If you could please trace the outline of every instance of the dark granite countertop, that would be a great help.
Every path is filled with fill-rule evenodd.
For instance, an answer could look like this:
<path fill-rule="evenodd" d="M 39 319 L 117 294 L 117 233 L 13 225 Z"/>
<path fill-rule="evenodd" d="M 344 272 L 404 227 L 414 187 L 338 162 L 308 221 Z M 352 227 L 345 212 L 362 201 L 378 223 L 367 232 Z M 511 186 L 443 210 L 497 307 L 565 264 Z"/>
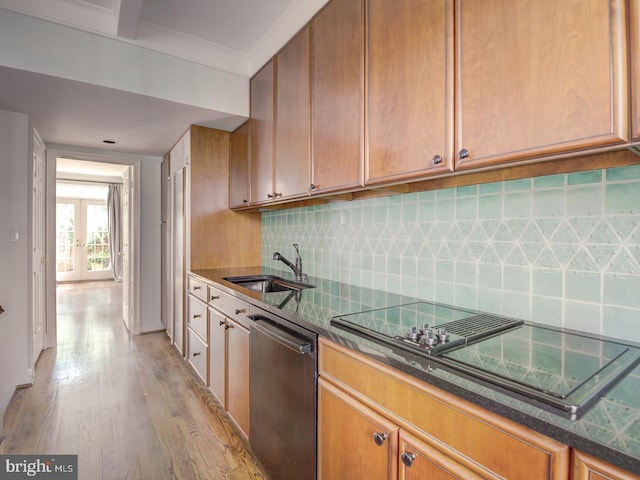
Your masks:
<path fill-rule="evenodd" d="M 224 277 L 259 274 L 271 274 L 292 279 L 290 272 L 261 267 L 197 270 L 193 273 L 252 304 L 288 319 L 329 338 L 433 385 L 455 394 L 473 403 L 575 448 L 636 474 L 640 474 L 640 367 L 636 368 L 615 386 L 580 418 L 575 421 L 544 406 L 521 400 L 494 387 L 462 376 L 445 368 L 440 368 L 422 357 L 406 354 L 399 355 L 396 351 L 332 326 L 329 321 L 335 316 L 415 302 L 419 299 L 349 285 L 318 278 L 309 278 L 309 283 L 316 287 L 303 290 L 299 296 L 290 296 L 288 292 L 262 293 L 254 292 L 225 281 Z"/>

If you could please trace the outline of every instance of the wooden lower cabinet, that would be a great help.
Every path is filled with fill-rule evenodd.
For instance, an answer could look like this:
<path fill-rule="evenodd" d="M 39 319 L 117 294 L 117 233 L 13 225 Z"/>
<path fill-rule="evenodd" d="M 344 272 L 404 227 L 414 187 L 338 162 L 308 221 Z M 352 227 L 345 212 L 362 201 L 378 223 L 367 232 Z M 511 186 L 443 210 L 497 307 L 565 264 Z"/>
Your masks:
<path fill-rule="evenodd" d="M 500 478 L 489 474 L 483 477 L 477 475 L 417 437 L 402 429 L 397 425 L 355 399 L 331 383 L 320 378 L 319 383 L 319 417 L 318 478 L 327 480 L 341 478 L 369 480 L 384 479 L 416 480 L 420 479 L 441 480 L 472 480 L 484 478 Z"/>
<path fill-rule="evenodd" d="M 209 307 L 210 336 L 209 386 L 212 392 L 248 438 L 249 432 L 249 413 L 250 409 L 249 396 L 249 330 L 244 325 L 229 318 L 214 308 Z"/>
<path fill-rule="evenodd" d="M 365 406 L 320 377 L 318 389 L 318 414 L 319 418 L 318 429 L 318 480 L 329 480 L 341 478 L 355 480 L 376 480 L 397 479 L 398 445 L 398 427 L 380 415 Z"/>
<path fill-rule="evenodd" d="M 227 374 L 226 359 L 226 332 L 225 328 L 226 317 L 213 308 L 208 308 L 210 339 L 209 387 L 214 395 L 222 405 L 226 408 L 226 378 Z"/>
<path fill-rule="evenodd" d="M 445 455 L 425 442 L 407 432 L 400 430 L 400 461 L 399 466 L 400 470 L 399 475 L 399 480 L 420 480 L 424 479 L 435 480 L 472 480 L 486 478 L 493 478 L 498 479 L 499 477 L 492 475 L 488 472 L 486 476 L 478 476 L 463 466 L 455 460 Z"/>
<path fill-rule="evenodd" d="M 399 429 L 398 462 L 402 461 L 404 452 L 416 455 L 410 468 L 398 463 L 400 478 L 495 478 L 540 480 L 547 479 L 559 480 L 569 478 L 570 448 L 565 445 L 468 402 L 341 345 L 320 336 L 319 347 L 319 372 L 321 380 L 321 398 L 319 406 L 319 464 L 336 469 L 328 452 L 339 456 L 350 468 L 358 470 L 352 464 L 360 464 L 360 456 L 349 451 L 350 442 L 338 447 L 331 442 L 340 444 L 339 431 L 347 436 L 348 412 L 356 412 L 362 408 L 376 412 Z M 332 417 L 338 409 L 336 400 L 327 401 L 329 389 L 336 396 L 335 391 L 342 392 L 342 400 L 350 397 L 362 405 L 342 412 L 336 420 Z M 398 478 L 391 465 L 391 473 L 383 477 L 338 476 L 332 478 Z M 421 475 L 428 470 L 432 476 Z"/>
<path fill-rule="evenodd" d="M 573 449 L 572 456 L 572 471 L 571 480 L 639 480 L 640 476 L 635 475 L 609 464 L 608 463 L 579 451 Z"/>
<path fill-rule="evenodd" d="M 244 326 L 228 318 L 227 326 L 227 410 L 237 424 L 248 437 L 249 435 L 249 414 L 250 410 L 249 387 L 249 351 L 250 331 Z"/>

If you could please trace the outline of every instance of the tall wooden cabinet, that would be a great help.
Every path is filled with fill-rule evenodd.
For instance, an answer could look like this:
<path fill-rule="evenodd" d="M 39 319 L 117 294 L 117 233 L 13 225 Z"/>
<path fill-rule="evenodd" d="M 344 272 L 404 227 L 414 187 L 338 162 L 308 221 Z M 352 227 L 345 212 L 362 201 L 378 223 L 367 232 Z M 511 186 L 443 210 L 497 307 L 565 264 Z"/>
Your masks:
<path fill-rule="evenodd" d="M 261 256 L 260 233 L 260 217 L 258 213 L 229 211 L 229 168 L 230 136 L 228 132 L 193 125 L 170 152 L 169 204 L 170 208 L 168 221 L 170 233 L 169 238 L 170 264 L 168 269 L 170 296 L 169 318 L 167 318 L 167 332 L 180 352 L 185 353 L 186 273 L 191 270 L 221 267 L 259 266 Z"/>
<path fill-rule="evenodd" d="M 569 0 L 558 2 L 542 0 L 456 0 L 456 148 L 457 156 L 456 169 L 467 169 L 629 141 L 628 122 L 626 9 L 624 0 Z"/>
<path fill-rule="evenodd" d="M 367 75 L 367 125 L 368 135 L 366 173 L 366 184 L 373 184 L 422 177 L 428 174 L 451 171 L 453 167 L 453 5 L 451 0 L 390 2 L 386 0 L 368 0 Z"/>
<path fill-rule="evenodd" d="M 248 121 L 231 133 L 230 138 L 229 167 L 229 204 L 230 208 L 240 208 L 248 206 L 250 195 L 250 174 L 249 170 L 250 166 L 250 145 L 249 141 L 250 137 L 250 122 Z"/>
<path fill-rule="evenodd" d="M 332 0 L 312 20 L 312 86 L 311 109 L 312 114 L 311 143 L 312 148 L 311 163 L 311 194 L 358 188 L 363 185 L 364 159 L 364 27 L 365 0 Z"/>

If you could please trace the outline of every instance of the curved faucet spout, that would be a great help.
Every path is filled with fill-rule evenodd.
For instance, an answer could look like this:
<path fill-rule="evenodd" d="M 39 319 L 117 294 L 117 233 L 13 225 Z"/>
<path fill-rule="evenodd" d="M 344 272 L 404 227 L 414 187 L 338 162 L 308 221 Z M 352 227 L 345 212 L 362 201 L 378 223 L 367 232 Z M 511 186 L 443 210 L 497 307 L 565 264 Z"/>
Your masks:
<path fill-rule="evenodd" d="M 273 252 L 273 260 L 280 261 L 284 263 L 294 272 L 296 281 L 300 281 L 304 280 L 304 276 L 302 272 L 302 259 L 298 248 L 298 244 L 293 244 L 296 251 L 295 265 L 284 257 L 278 252 Z"/>

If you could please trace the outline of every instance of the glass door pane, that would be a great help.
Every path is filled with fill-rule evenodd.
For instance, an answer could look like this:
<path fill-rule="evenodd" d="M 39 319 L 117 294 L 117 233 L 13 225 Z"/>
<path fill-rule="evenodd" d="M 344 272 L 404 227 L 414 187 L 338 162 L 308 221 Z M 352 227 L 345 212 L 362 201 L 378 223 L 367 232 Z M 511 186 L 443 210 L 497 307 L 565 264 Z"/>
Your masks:
<path fill-rule="evenodd" d="M 103 272 L 111 270 L 109 237 L 108 234 L 108 216 L 106 204 L 86 204 L 86 233 L 85 231 L 86 244 L 85 252 L 86 256 L 86 270 L 90 272 Z"/>
<path fill-rule="evenodd" d="M 75 247 L 78 242 L 76 235 L 76 227 L 79 220 L 77 209 L 79 202 L 76 200 L 58 200 L 56 207 L 56 269 L 58 281 L 72 280 L 74 275 L 76 261 L 75 257 L 76 251 Z"/>

